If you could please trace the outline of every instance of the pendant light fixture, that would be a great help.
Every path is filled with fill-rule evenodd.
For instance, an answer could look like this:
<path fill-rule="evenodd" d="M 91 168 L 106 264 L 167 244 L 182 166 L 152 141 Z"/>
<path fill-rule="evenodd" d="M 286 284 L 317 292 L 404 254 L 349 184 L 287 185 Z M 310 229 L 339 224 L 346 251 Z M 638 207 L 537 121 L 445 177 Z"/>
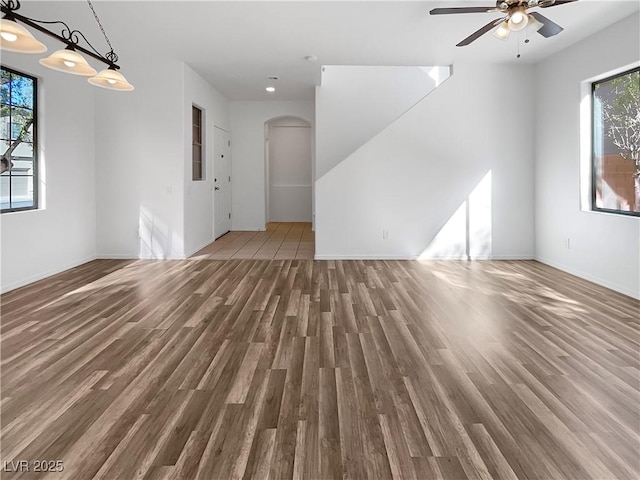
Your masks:
<path fill-rule="evenodd" d="M 3 50 L 20 53 L 29 53 L 34 54 L 46 52 L 47 48 L 44 44 L 35 39 L 31 33 L 25 28 L 14 21 L 4 18 L 0 20 L 0 48 Z"/>
<path fill-rule="evenodd" d="M 0 46 L 2 50 L 21 53 L 44 53 L 48 48 L 36 39 L 26 28 L 18 23 L 19 22 L 51 37 L 63 43 L 65 48 L 58 50 L 49 56 L 40 60 L 39 64 L 54 70 L 75 75 L 87 76 L 92 77 L 88 80 L 92 85 L 118 91 L 130 91 L 135 88 L 117 71 L 121 68 L 117 64 L 118 58 L 92 4 L 91 0 L 86 0 L 110 50 L 104 55 L 97 50 L 79 30 L 72 29 L 63 21 L 47 21 L 30 18 L 17 13 L 21 6 L 20 0 L 1 0 L 1 11 L 3 15 L 0 25 Z M 87 61 L 83 54 L 105 64 L 108 68 L 98 73 Z M 55 25 L 60 24 L 60 34 L 48 29 L 45 25 Z"/>
<path fill-rule="evenodd" d="M 134 89 L 133 85 L 131 85 L 121 73 L 110 68 L 102 71 L 93 77 L 88 79 L 88 82 L 95 86 L 108 89 L 124 91 L 130 91 Z"/>
<path fill-rule="evenodd" d="M 48 57 L 39 60 L 39 63 L 44 66 L 61 72 L 77 75 L 86 76 L 91 76 L 96 75 L 97 71 L 89 65 L 85 58 L 76 52 L 70 47 L 55 52 Z"/>

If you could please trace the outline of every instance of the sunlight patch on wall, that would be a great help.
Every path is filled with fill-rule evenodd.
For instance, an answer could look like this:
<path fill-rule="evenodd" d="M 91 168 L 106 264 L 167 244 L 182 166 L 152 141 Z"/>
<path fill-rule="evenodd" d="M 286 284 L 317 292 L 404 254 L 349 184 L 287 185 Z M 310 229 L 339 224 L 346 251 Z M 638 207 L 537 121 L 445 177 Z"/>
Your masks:
<path fill-rule="evenodd" d="M 485 258 L 490 258 L 492 251 L 492 173 L 490 170 L 478 184 L 469 196 L 468 202 L 469 210 L 469 220 L 468 249 L 470 258 L 480 259 Z"/>
<path fill-rule="evenodd" d="M 140 208 L 139 227 L 139 235 L 140 239 L 139 254 L 140 258 L 149 259 L 163 259 L 167 258 L 166 249 L 168 242 L 169 233 L 167 224 L 158 218 L 151 212 L 144 208 Z"/>
<path fill-rule="evenodd" d="M 419 259 L 437 258 L 444 259 L 467 259 L 467 243 L 466 239 L 467 223 L 467 203 L 465 200 L 438 233 L 430 244 L 419 257 Z"/>
<path fill-rule="evenodd" d="M 592 167 L 591 163 L 592 157 L 592 144 L 591 129 L 592 131 L 591 116 L 592 103 L 591 96 L 591 82 L 582 82 L 581 87 L 580 118 L 580 202 L 581 210 L 586 211 L 591 210 L 591 189 Z M 599 149 L 603 148 L 600 144 Z"/>
<path fill-rule="evenodd" d="M 451 76 L 452 70 L 452 66 L 434 66 L 432 67 L 420 67 L 434 82 L 436 88 Z"/>
<path fill-rule="evenodd" d="M 420 254 L 419 259 L 490 259 L 492 254 L 492 173 L 490 170 L 476 186 L 436 235 L 426 249 Z"/>

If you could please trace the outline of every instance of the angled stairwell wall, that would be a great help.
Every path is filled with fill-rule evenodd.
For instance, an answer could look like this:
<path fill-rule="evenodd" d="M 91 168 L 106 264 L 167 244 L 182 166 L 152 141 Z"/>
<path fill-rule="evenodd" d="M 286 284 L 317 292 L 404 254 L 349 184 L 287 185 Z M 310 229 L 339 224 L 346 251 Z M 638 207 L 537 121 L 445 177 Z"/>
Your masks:
<path fill-rule="evenodd" d="M 390 66 L 323 66 L 322 73 L 321 86 L 316 88 L 316 179 L 321 177 L 380 132 L 426 96 L 450 75 L 450 67 Z"/>
<path fill-rule="evenodd" d="M 510 96 L 508 92 L 529 92 L 533 89 L 532 66 L 456 65 L 452 76 L 407 112 L 345 157 L 326 163 L 334 166 L 316 180 L 316 259 L 343 258 L 532 258 L 534 254 L 533 213 L 533 98 L 529 95 Z M 341 109 L 346 117 L 354 117 L 353 107 L 341 97 L 340 104 L 324 86 L 318 88 L 316 123 L 321 127 L 324 123 L 325 102 L 333 106 L 332 118 L 339 117 Z M 318 132 L 318 157 L 333 147 L 322 144 L 328 140 Z M 360 112 L 361 116 L 376 117 L 375 104 Z M 362 139 L 359 131 L 353 134 Z"/>

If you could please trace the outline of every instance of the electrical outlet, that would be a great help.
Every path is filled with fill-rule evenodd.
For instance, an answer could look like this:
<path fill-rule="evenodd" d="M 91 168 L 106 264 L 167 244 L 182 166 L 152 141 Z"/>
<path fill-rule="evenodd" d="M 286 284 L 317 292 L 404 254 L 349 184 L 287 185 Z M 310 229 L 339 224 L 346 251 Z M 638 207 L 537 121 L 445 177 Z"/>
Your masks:
<path fill-rule="evenodd" d="M 389 230 L 387 229 L 383 229 L 382 234 L 382 238 L 385 240 L 389 239 Z"/>

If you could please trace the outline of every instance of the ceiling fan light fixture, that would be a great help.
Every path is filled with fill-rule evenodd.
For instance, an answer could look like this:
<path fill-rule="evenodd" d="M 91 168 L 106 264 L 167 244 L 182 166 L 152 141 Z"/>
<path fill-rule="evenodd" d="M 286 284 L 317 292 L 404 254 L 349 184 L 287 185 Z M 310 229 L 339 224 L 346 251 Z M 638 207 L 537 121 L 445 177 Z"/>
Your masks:
<path fill-rule="evenodd" d="M 501 40 L 505 40 L 509 38 L 509 34 L 512 30 L 509 30 L 509 24 L 505 19 L 505 21 L 501 23 L 493 34 L 493 36 Z"/>
<path fill-rule="evenodd" d="M 518 32 L 535 28 L 537 33 L 546 38 L 552 37 L 563 31 L 562 27 L 538 12 L 530 13 L 526 12 L 533 7 L 545 7 L 568 4 L 579 1 L 577 0 L 497 0 L 496 7 L 462 7 L 436 8 L 429 11 L 430 15 L 495 12 L 499 11 L 503 14 L 502 18 L 494 19 L 471 34 L 458 43 L 456 47 L 468 46 L 482 36 L 490 32 L 498 38 L 504 40 L 509 36 L 511 31 Z M 529 44 L 528 35 L 524 41 Z"/>
<path fill-rule="evenodd" d="M 496 30 L 493 35 L 497 38 L 501 40 L 505 40 L 509 37 L 510 31 L 507 20 L 505 21 L 500 24 Z"/>
<path fill-rule="evenodd" d="M 529 17 L 524 11 L 524 9 L 518 9 L 511 14 L 508 21 L 508 26 L 511 31 L 519 31 L 525 28 L 529 21 Z"/>
<path fill-rule="evenodd" d="M 544 25 L 544 24 L 537 20 L 533 15 L 529 14 L 528 17 L 529 17 L 528 24 L 530 29 L 537 31 L 541 29 Z"/>

